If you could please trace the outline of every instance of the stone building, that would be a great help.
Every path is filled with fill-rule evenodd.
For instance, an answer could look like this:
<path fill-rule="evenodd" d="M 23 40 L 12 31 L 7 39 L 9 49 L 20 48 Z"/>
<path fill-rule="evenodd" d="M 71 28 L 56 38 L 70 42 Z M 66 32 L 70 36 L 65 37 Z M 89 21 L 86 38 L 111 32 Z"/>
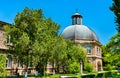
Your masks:
<path fill-rule="evenodd" d="M 8 23 L 1 21 L 0 22 L 0 54 L 5 55 L 7 57 L 6 60 L 6 69 L 8 73 L 6 74 L 11 75 L 15 75 L 16 74 L 16 70 L 19 70 L 17 72 L 21 75 L 25 73 L 26 66 L 25 65 L 21 65 L 20 61 L 14 57 L 13 56 L 12 54 L 8 53 L 9 46 L 11 45 L 10 42 L 9 38 L 11 37 L 9 36 L 10 37 L 6 37 L 5 32 L 3 30 L 3 26 L 7 24 L 8 26 Z M 33 68 L 29 66 L 28 69 L 28 73 L 34 73 L 35 72 L 34 68 Z"/>
<path fill-rule="evenodd" d="M 73 41 L 74 41 L 75 44 L 79 46 L 81 45 L 82 46 L 87 50 L 87 56 L 88 62 L 91 62 L 92 63 L 94 67 L 93 67 L 95 71 L 99 71 L 103 70 L 102 63 L 102 59 L 101 44 L 99 41 L 98 37 L 97 36 L 93 30 L 82 24 L 82 16 L 78 13 L 74 13 L 76 14 L 72 15 L 72 25 L 71 25 L 67 27 L 63 30 L 62 34 L 61 34 L 64 39 L 69 39 Z M 5 24 L 9 24 L 8 23 L 0 21 L 0 53 L 6 55 L 7 59 L 6 60 L 6 69 L 8 70 L 8 74 L 15 74 L 16 72 L 16 67 L 18 71 L 20 75 L 21 75 L 25 73 L 26 66 L 25 65 L 21 65 L 21 64 L 18 59 L 14 59 L 16 58 L 12 57 L 12 55 L 7 53 L 8 48 L 9 50 L 8 44 L 10 41 L 9 42 L 9 37 L 7 37 L 3 34 L 5 33 L 2 29 Z M 51 73 L 52 66 L 48 63 L 47 68 L 46 72 Z M 28 67 L 29 71 L 29 73 L 35 73 L 35 69 L 31 67 Z"/>
<path fill-rule="evenodd" d="M 98 37 L 93 30 L 86 26 L 82 24 L 82 16 L 78 13 L 76 13 L 72 15 L 72 25 L 69 26 L 65 28 L 61 34 L 61 36 L 65 39 L 69 39 L 73 41 L 76 45 L 80 46 L 80 45 L 84 47 L 86 49 L 87 53 L 87 59 L 89 63 L 90 61 L 93 65 L 93 70 L 95 71 L 99 71 L 103 70 L 102 63 L 102 56 L 101 47 L 101 43 L 99 41 Z"/>

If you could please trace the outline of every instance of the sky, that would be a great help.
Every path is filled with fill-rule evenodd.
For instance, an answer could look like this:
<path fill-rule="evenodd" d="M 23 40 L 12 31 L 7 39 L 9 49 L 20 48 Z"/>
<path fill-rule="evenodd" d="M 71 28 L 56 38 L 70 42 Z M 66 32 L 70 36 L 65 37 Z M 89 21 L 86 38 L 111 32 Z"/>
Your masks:
<path fill-rule="evenodd" d="M 112 6 L 112 0 L 1 0 L 0 9 L 0 21 L 3 21 L 9 23 L 13 23 L 15 17 L 18 12 L 22 12 L 23 11 L 25 7 L 27 7 L 31 9 L 42 9 L 43 11 L 44 16 L 48 18 L 52 18 L 52 20 L 62 26 L 61 27 L 59 31 L 60 34 L 67 26 L 68 26 L 72 24 L 71 17 L 76 11 L 77 8 L 78 10 L 78 11 L 83 17 L 83 24 L 87 26 L 93 30 L 97 35 L 99 39 L 100 42 L 104 45 L 108 43 L 111 37 L 117 33 L 116 29 L 116 25 L 114 19 L 115 21 L 115 17 L 112 11 L 110 11 L 109 7 Z"/>

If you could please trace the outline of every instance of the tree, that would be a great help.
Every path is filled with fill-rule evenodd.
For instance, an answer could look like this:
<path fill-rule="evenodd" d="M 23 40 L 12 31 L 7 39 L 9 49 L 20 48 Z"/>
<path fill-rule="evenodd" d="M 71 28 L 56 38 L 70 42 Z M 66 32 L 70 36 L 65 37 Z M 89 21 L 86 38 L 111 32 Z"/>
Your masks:
<path fill-rule="evenodd" d="M 53 38 L 50 44 L 49 49 L 50 53 L 49 51 L 50 58 L 48 57 L 49 58 L 49 62 L 51 62 L 53 67 L 53 71 L 54 73 L 52 74 L 59 73 L 59 69 L 61 69 L 62 68 L 64 73 L 69 73 L 68 66 L 69 68 L 69 65 L 73 62 L 77 62 L 77 63 L 81 64 L 79 63 L 81 59 L 82 60 L 84 61 L 86 57 L 85 52 L 85 50 L 81 47 L 79 47 L 75 46 L 75 45 L 72 41 L 68 40 L 64 40 L 62 37 L 58 36 L 54 37 L 56 38 Z"/>
<path fill-rule="evenodd" d="M 111 12 L 112 10 L 115 15 L 115 21 L 117 25 L 117 31 L 120 32 L 120 0 L 113 0 L 113 3 L 111 7 L 110 8 Z"/>
<path fill-rule="evenodd" d="M 115 34 L 110 40 L 109 43 L 108 43 L 104 46 L 102 47 L 103 51 L 103 62 L 105 63 L 103 63 L 105 67 L 109 67 L 111 66 L 110 70 L 111 69 L 116 69 L 114 68 L 120 66 L 120 61 L 119 63 L 120 57 L 119 59 L 120 55 L 120 52 L 119 54 L 120 50 L 120 44 L 119 46 L 120 42 L 120 33 Z M 109 68 L 105 68 L 107 69 Z"/>
<path fill-rule="evenodd" d="M 49 52 L 48 47 L 49 49 L 50 44 L 49 44 L 52 39 L 56 36 L 57 36 L 58 28 L 59 30 L 60 26 L 54 22 L 49 18 L 48 19 L 44 17 L 44 16 L 41 9 L 35 10 L 27 8 L 26 7 L 23 11 L 23 12 L 17 14 L 14 20 L 15 23 L 11 26 L 6 26 L 5 25 L 4 30 L 8 33 L 6 34 L 11 36 L 11 42 L 13 45 L 11 46 L 11 50 L 12 50 L 15 52 L 11 54 L 13 54 L 18 57 L 18 58 L 21 62 L 27 66 L 26 70 L 26 72 L 29 64 L 30 63 L 34 66 L 35 66 L 39 67 L 40 65 L 43 66 L 43 65 L 46 66 L 48 61 L 49 55 L 50 57 Z M 42 74 L 44 71 L 44 67 L 42 67 Z"/>
<path fill-rule="evenodd" d="M 6 34 L 11 36 L 11 42 L 13 45 L 9 49 L 14 51 L 13 55 L 17 56 L 20 61 L 28 67 L 29 64 L 33 64 L 32 65 L 37 68 L 35 69 L 37 70 L 43 75 L 46 67 L 49 62 L 52 63 L 53 67 L 53 69 L 59 72 L 59 68 L 62 66 L 65 70 L 66 71 L 68 71 L 67 66 L 73 62 L 75 62 L 79 63 L 82 58 L 83 62 L 85 58 L 85 52 L 82 47 L 78 47 L 74 45 L 75 44 L 70 41 L 65 40 L 60 36 L 58 34 L 58 30 L 60 27 L 61 26 L 54 22 L 53 22 L 51 18 L 45 18 L 45 16 L 43 14 L 41 9 L 35 10 L 27 8 L 26 7 L 23 11 L 23 12 L 17 14 L 14 21 L 16 22 L 11 26 L 6 26 L 5 25 L 4 30 L 8 33 Z M 27 72 L 27 67 L 26 70 Z"/>
<path fill-rule="evenodd" d="M 118 0 L 113 0 L 114 2 L 113 6 L 110 8 L 112 9 L 116 16 L 116 21 L 118 28 L 117 27 L 118 32 L 114 35 L 112 36 L 110 40 L 106 45 L 102 47 L 103 51 L 103 60 L 104 68 L 105 70 L 109 70 L 110 71 L 115 69 L 115 70 L 120 68 L 120 61 L 119 63 L 120 57 L 119 59 L 120 55 L 120 52 L 119 54 L 120 50 L 120 44 L 119 46 L 120 42 L 120 24 L 119 26 L 120 22 L 120 18 L 119 14 L 120 6 L 118 6 L 120 3 L 120 1 Z"/>
<path fill-rule="evenodd" d="M 65 53 L 66 47 L 67 45 L 65 41 L 62 37 L 58 36 L 54 37 L 56 38 L 53 38 L 50 44 L 52 46 L 49 46 L 50 55 L 49 62 L 51 62 L 53 67 L 53 75 L 55 72 L 55 70 L 58 74 L 59 72 L 59 67 L 61 63 L 61 60 L 65 57 Z"/>
<path fill-rule="evenodd" d="M 119 32 L 112 37 L 111 38 L 109 42 L 104 46 L 102 47 L 103 51 L 103 64 L 105 67 L 105 69 L 109 69 L 107 70 L 111 69 L 109 70 L 114 69 L 119 66 L 120 66 L 120 61 L 119 63 L 120 58 L 119 60 L 120 55 L 119 51 L 120 53 L 120 44 L 119 46 L 120 42 L 120 0 L 113 0 L 113 3 L 111 7 L 110 6 L 110 10 L 114 13 L 115 17 L 115 22 L 117 26 L 117 31 Z"/>
<path fill-rule="evenodd" d="M 86 59 L 86 51 L 84 50 L 85 49 L 80 46 L 76 46 L 72 41 L 68 40 L 66 41 L 67 45 L 65 48 L 66 48 L 64 52 L 65 52 L 65 56 L 64 57 L 61 61 L 61 65 L 63 69 L 64 73 L 70 73 L 69 70 L 69 65 L 70 65 L 74 62 L 81 64 L 80 63 L 81 59 L 84 63 Z"/>

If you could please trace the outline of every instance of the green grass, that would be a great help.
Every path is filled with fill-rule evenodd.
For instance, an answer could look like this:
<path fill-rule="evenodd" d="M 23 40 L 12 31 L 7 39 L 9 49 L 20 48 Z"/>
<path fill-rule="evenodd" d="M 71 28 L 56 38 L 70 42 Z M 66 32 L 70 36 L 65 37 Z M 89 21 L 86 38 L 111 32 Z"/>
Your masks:
<path fill-rule="evenodd" d="M 60 78 L 62 76 L 70 76 L 74 78 L 74 77 L 77 78 L 75 77 L 81 78 L 80 75 L 81 74 L 57 74 L 53 75 L 49 75 L 44 77 L 45 78 Z"/>
<path fill-rule="evenodd" d="M 46 74 L 45 76 L 41 77 L 40 76 L 36 77 L 33 75 L 28 75 L 28 77 L 27 78 L 60 78 L 60 76 L 72 76 L 73 78 L 77 78 L 75 77 L 80 78 L 89 78 L 94 76 L 94 78 L 120 78 L 120 73 L 118 72 L 106 72 L 102 73 L 91 73 L 90 75 L 90 73 L 82 77 L 81 76 L 78 72 L 78 74 L 60 74 L 50 75 Z M 15 76 L 9 76 L 3 78 L 25 78 L 24 76 L 17 77 Z M 0 77 L 1 78 L 2 78 L 4 77 Z"/>

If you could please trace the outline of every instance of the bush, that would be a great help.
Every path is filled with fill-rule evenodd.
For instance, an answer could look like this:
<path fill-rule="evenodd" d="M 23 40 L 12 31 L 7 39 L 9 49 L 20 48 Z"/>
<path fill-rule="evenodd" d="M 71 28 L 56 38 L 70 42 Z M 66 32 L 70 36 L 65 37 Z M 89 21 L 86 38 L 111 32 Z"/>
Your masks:
<path fill-rule="evenodd" d="M 91 63 L 86 63 L 85 66 L 85 71 L 90 72 L 94 71 L 93 70 L 93 64 Z"/>
<path fill-rule="evenodd" d="M 3 77 L 7 75 L 7 72 L 5 68 L 6 68 L 6 56 L 1 54 L 0 55 L 0 76 Z"/>
<path fill-rule="evenodd" d="M 69 65 L 68 69 L 69 73 L 76 74 L 74 73 L 79 73 L 80 69 L 80 64 L 76 62 L 73 62 L 73 63 Z"/>
<path fill-rule="evenodd" d="M 111 71 L 112 70 L 112 66 L 109 64 L 107 64 L 104 68 L 104 70 Z"/>

